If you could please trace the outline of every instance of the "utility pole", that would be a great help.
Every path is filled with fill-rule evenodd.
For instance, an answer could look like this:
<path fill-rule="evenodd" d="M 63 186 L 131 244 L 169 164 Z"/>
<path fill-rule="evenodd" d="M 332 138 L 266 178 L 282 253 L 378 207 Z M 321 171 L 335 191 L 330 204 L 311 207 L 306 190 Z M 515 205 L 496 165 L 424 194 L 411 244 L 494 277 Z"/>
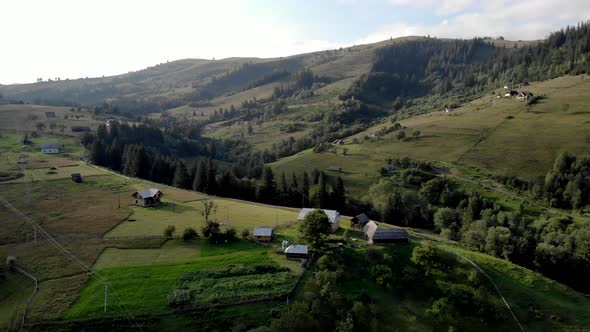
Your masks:
<path fill-rule="evenodd" d="M 108 281 L 105 280 L 104 287 L 104 311 L 106 314 L 107 310 L 108 294 Z"/>
<path fill-rule="evenodd" d="M 34 244 L 37 244 L 37 226 L 35 225 L 33 226 L 34 236 Z"/>

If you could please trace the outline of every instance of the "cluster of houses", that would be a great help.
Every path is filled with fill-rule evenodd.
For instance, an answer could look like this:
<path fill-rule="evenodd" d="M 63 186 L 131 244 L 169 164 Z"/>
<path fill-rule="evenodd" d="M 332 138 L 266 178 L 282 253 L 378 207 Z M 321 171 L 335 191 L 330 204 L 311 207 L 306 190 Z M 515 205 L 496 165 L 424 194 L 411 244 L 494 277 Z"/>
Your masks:
<path fill-rule="evenodd" d="M 504 97 L 509 98 L 515 97 L 518 100 L 523 101 L 527 101 L 534 95 L 529 91 L 522 91 L 520 92 L 516 90 L 511 89 L 507 86 L 504 87 L 505 91 Z"/>
<path fill-rule="evenodd" d="M 402 243 L 409 243 L 409 234 L 403 229 L 380 228 L 379 224 L 371 220 L 363 213 L 351 218 L 351 229 L 362 230 L 368 243 L 373 244 Z M 137 191 L 132 195 L 135 205 L 144 207 L 155 206 L 159 205 L 164 194 L 156 187 Z M 293 244 L 289 245 L 287 241 L 282 241 L 282 247 L 287 259 L 291 259 L 298 260 L 307 258 L 309 251 L 308 246 L 301 244 Z M 260 243 L 268 243 L 272 241 L 274 233 L 273 227 L 267 226 L 259 226 L 254 228 L 252 235 L 253 240 Z M 340 228 L 341 216 L 337 210 L 322 209 L 328 218 L 331 231 L 335 232 Z M 298 221 L 303 221 L 307 215 L 315 210 L 314 208 L 304 208 L 299 211 Z"/>

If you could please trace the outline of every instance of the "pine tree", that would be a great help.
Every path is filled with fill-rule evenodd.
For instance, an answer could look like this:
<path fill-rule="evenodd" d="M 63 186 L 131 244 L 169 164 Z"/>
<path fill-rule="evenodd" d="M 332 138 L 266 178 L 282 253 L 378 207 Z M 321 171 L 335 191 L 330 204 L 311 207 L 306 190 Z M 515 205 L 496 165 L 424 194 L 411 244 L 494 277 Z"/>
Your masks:
<path fill-rule="evenodd" d="M 121 150 L 119 146 L 118 140 L 119 139 L 115 138 L 112 143 L 108 150 L 107 157 L 109 165 L 110 168 L 116 171 L 122 170 L 121 169 L 121 162 L 122 164 L 121 155 Z"/>
<path fill-rule="evenodd" d="M 95 139 L 91 147 L 90 155 L 90 159 L 92 163 L 96 165 L 103 166 L 106 164 L 106 158 L 104 146 L 101 140 L 97 139 Z"/>
<path fill-rule="evenodd" d="M 210 159 L 208 160 L 207 169 L 207 185 L 206 192 L 209 194 L 216 194 L 217 192 L 216 171 L 215 165 L 213 161 Z"/>
<path fill-rule="evenodd" d="M 197 171 L 195 177 L 193 181 L 193 189 L 200 192 L 205 192 L 207 187 L 207 172 L 208 174 L 206 161 L 202 160 L 198 162 Z"/>
<path fill-rule="evenodd" d="M 339 211 L 343 211 L 345 207 L 346 195 L 343 179 L 339 176 L 338 176 L 336 185 L 333 189 L 333 200 L 334 208 Z"/>
<path fill-rule="evenodd" d="M 190 188 L 191 184 L 190 177 L 186 168 L 185 164 L 181 161 L 179 161 L 176 166 L 175 171 L 175 173 L 173 181 L 173 186 L 176 187 L 186 189 Z"/>
<path fill-rule="evenodd" d="M 326 176 L 324 172 L 320 172 L 319 177 L 318 184 L 319 188 L 318 189 L 318 193 L 319 207 L 321 208 L 325 208 L 328 206 L 329 202 L 328 203 L 329 198 L 327 188 Z"/>
<path fill-rule="evenodd" d="M 302 197 L 302 207 L 310 206 L 309 201 L 310 183 L 310 179 L 308 174 L 305 170 L 303 173 L 303 177 L 301 185 L 301 190 L 300 190 Z"/>
<path fill-rule="evenodd" d="M 267 202 L 273 202 L 276 194 L 276 184 L 274 180 L 274 175 L 270 167 L 265 167 L 263 173 L 263 183 L 259 190 L 259 194 L 258 196 L 260 201 Z"/>

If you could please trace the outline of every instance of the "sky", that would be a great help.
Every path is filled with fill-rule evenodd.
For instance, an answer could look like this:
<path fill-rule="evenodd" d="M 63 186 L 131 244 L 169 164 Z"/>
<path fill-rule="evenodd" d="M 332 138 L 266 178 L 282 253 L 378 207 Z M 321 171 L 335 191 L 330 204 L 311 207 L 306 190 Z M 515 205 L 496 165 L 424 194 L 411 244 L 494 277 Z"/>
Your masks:
<path fill-rule="evenodd" d="M 425 35 L 450 38 L 471 38 L 479 36 L 503 37 L 513 40 L 543 39 L 552 31 L 590 19 L 590 0 L 372 0 L 119 0 L 3 0 L 0 24 L 0 39 L 2 46 L 0 53 L 0 84 L 8 84 L 33 82 L 40 78 L 71 78 L 108 76 L 141 69 L 163 62 L 187 58 L 275 57 L 375 42 L 406 35 Z"/>

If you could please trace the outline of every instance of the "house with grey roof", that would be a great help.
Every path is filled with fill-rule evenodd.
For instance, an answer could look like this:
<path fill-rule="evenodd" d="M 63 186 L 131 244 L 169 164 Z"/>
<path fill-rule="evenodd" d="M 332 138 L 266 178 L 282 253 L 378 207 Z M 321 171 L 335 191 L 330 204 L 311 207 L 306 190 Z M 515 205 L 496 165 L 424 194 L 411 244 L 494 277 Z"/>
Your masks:
<path fill-rule="evenodd" d="M 352 218 L 351 219 L 351 228 L 356 229 L 361 229 L 371 220 L 364 214 L 360 214 Z"/>
<path fill-rule="evenodd" d="M 307 245 L 303 245 L 295 244 L 287 247 L 284 252 L 286 254 L 287 258 L 288 259 L 295 260 L 306 259 L 308 255 L 308 249 Z"/>
<path fill-rule="evenodd" d="M 373 221 L 369 221 L 363 228 L 363 232 L 364 232 L 368 242 L 372 244 L 397 243 L 409 243 L 409 234 L 403 229 L 386 229 L 381 227 Z"/>
<path fill-rule="evenodd" d="M 273 228 L 269 226 L 257 226 L 259 227 L 255 227 L 253 232 L 252 235 L 256 242 L 268 242 L 272 240 L 273 232 Z"/>
<path fill-rule="evenodd" d="M 41 151 L 46 154 L 57 154 L 61 151 L 59 151 L 60 146 L 58 143 L 54 142 L 45 142 L 47 143 L 42 143 L 40 146 Z"/>
<path fill-rule="evenodd" d="M 331 227 L 332 232 L 335 232 L 340 226 L 340 215 L 338 211 L 332 210 L 322 209 L 322 210 L 328 217 Z M 305 219 L 306 215 L 315 210 L 317 210 L 313 208 L 304 208 L 300 210 L 298 218 L 299 221 L 303 221 Z"/>
<path fill-rule="evenodd" d="M 156 206 L 160 204 L 163 193 L 159 189 L 155 188 L 149 188 L 151 189 L 146 189 L 135 192 L 132 196 L 135 200 L 134 204 L 140 206 L 144 207 L 151 206 Z"/>

